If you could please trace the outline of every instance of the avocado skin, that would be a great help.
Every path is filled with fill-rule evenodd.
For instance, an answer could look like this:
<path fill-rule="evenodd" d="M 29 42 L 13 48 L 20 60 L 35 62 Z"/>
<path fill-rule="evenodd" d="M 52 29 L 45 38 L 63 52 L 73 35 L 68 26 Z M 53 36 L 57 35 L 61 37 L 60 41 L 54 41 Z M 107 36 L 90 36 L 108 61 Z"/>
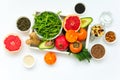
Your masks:
<path fill-rule="evenodd" d="M 54 47 L 54 44 L 53 44 L 49 46 L 44 45 L 47 44 L 45 43 L 49 41 L 44 41 L 39 45 L 39 49 L 50 49 Z"/>
<path fill-rule="evenodd" d="M 92 17 L 85 17 L 80 19 L 82 20 L 80 21 L 84 20 L 85 21 L 82 25 L 81 23 L 81 28 L 85 28 L 89 26 L 87 25 L 90 25 L 92 23 L 93 19 Z"/>

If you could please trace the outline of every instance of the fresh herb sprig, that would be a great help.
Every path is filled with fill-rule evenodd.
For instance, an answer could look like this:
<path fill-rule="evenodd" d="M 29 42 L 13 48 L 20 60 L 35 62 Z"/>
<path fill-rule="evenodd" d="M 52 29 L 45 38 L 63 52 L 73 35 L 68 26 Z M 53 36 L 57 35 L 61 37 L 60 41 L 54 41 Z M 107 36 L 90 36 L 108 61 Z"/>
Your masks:
<path fill-rule="evenodd" d="M 87 59 L 88 62 L 90 62 L 91 56 L 88 50 L 84 47 L 83 47 L 82 51 L 80 53 L 76 54 L 74 54 L 76 58 L 79 58 L 77 59 L 81 61 Z"/>
<path fill-rule="evenodd" d="M 86 47 L 84 45 L 82 51 L 76 54 L 74 54 L 69 50 L 67 51 L 71 53 L 69 54 L 73 54 L 79 61 L 87 60 L 89 63 L 91 58 L 92 58 L 88 50 L 89 49 L 84 48 Z"/>

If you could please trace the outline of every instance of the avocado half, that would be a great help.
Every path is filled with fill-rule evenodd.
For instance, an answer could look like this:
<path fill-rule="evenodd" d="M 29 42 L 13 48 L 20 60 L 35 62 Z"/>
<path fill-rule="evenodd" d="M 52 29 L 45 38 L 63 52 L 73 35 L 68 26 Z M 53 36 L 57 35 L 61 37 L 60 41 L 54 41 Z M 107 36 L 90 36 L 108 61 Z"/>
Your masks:
<path fill-rule="evenodd" d="M 39 49 L 50 49 L 54 47 L 54 43 L 55 42 L 51 41 L 48 46 L 47 43 L 50 41 L 44 41 L 39 45 Z"/>
<path fill-rule="evenodd" d="M 87 25 L 90 25 L 92 23 L 93 19 L 92 17 L 83 17 L 85 18 L 81 18 L 81 28 L 85 28 L 89 26 Z"/>

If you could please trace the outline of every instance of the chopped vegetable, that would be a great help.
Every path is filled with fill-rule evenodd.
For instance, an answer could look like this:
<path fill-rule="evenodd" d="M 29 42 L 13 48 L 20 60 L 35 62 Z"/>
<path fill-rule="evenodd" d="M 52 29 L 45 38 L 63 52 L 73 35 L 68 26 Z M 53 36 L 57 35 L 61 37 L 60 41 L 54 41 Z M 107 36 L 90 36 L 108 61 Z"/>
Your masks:
<path fill-rule="evenodd" d="M 37 15 L 35 15 L 35 19 L 34 17 L 35 20 L 35 24 L 34 22 L 33 30 L 34 28 L 40 36 L 42 36 L 43 39 L 47 40 L 53 38 L 58 34 L 59 34 L 59 31 L 60 33 L 62 23 L 61 20 L 58 15 L 52 12 L 48 12 L 47 11 L 43 12 L 41 14 Z"/>

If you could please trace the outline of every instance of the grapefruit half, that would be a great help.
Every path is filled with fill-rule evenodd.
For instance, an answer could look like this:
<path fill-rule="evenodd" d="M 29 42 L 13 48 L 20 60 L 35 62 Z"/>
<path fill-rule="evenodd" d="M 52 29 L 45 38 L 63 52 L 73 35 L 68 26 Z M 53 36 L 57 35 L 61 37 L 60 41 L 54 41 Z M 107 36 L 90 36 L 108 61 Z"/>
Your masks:
<path fill-rule="evenodd" d="M 69 30 L 73 30 L 78 31 L 80 28 L 81 21 L 79 16 L 77 15 L 68 15 L 70 16 L 66 16 L 63 22 L 63 26 L 65 31 Z"/>
<path fill-rule="evenodd" d="M 21 48 L 22 43 L 21 45 L 22 42 L 19 36 L 14 34 L 11 34 L 7 36 L 4 40 L 5 49 L 9 52 L 12 53 L 20 52 L 19 51 Z"/>

